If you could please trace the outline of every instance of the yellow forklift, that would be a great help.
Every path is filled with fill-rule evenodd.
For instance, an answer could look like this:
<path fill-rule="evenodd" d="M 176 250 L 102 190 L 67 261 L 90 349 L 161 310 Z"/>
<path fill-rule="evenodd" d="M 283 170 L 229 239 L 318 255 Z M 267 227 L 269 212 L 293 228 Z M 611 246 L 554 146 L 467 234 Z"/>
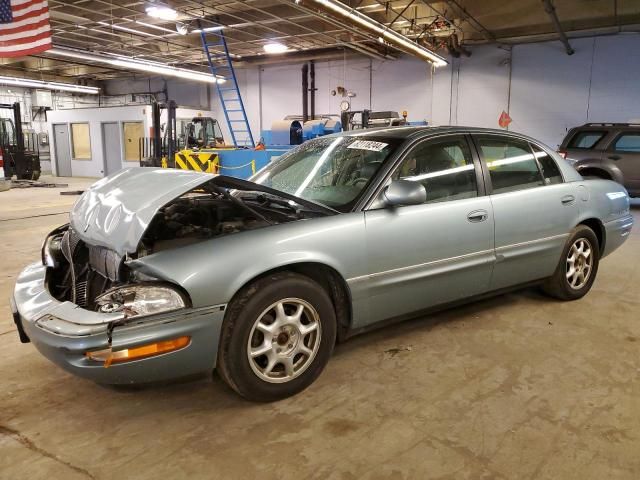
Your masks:
<path fill-rule="evenodd" d="M 217 173 L 219 164 L 218 154 L 210 150 L 214 149 L 229 148 L 225 143 L 223 135 L 219 124 L 217 120 L 210 117 L 199 116 L 193 118 L 187 122 L 180 122 L 180 132 L 177 137 L 177 150 L 175 154 L 175 168 L 203 171 L 210 173 Z"/>
<path fill-rule="evenodd" d="M 200 116 L 186 121 L 182 120 L 178 122 L 176 115 L 176 104 L 173 100 L 165 103 L 153 103 L 152 108 L 152 136 L 149 142 L 144 141 L 141 151 L 144 160 L 141 159 L 141 164 L 166 168 L 175 168 L 212 173 L 218 173 L 219 167 L 219 159 L 217 153 L 206 150 L 224 148 L 224 139 L 218 122 L 213 118 Z M 161 114 L 164 109 L 167 113 L 166 123 L 161 124 Z M 150 148 L 146 147 L 150 144 Z"/>

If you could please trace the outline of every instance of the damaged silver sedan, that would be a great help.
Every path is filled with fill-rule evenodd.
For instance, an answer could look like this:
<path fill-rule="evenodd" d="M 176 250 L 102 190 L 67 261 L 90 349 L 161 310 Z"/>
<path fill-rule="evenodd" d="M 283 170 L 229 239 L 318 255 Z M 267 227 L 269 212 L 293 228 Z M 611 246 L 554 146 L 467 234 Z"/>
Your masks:
<path fill-rule="evenodd" d="M 70 213 L 70 222 L 47 235 L 40 260 L 26 268 L 18 277 L 11 305 L 22 342 L 32 342 L 42 354 L 69 372 L 101 383 L 120 384 L 151 382 L 217 370 L 227 384 L 247 399 L 269 401 L 295 394 L 311 384 L 327 364 L 336 341 L 373 326 L 537 282 L 553 297 L 572 301 L 586 295 L 596 278 L 599 260 L 624 243 L 633 224 L 627 192 L 616 182 L 584 179 L 550 149 L 523 135 L 481 129 L 408 127 L 360 132 L 324 137 L 303 144 L 257 173 L 250 181 L 180 170 L 143 168 L 124 170 L 97 182 L 82 195 Z"/>

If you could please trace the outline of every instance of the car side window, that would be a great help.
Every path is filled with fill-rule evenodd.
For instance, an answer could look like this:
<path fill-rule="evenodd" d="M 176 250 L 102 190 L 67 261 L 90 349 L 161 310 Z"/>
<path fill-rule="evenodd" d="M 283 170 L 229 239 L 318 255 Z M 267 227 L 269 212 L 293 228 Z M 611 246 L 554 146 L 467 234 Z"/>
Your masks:
<path fill-rule="evenodd" d="M 545 183 L 546 184 L 554 184 L 563 183 L 563 178 L 556 162 L 549 154 L 537 146 L 532 144 L 531 144 L 534 154 L 540 165 Z"/>
<path fill-rule="evenodd" d="M 614 144 L 613 149 L 620 152 L 640 153 L 640 133 L 625 133 L 618 137 Z"/>
<path fill-rule="evenodd" d="M 596 131 L 588 130 L 586 131 L 581 131 L 576 133 L 570 141 L 567 146 L 568 148 L 579 149 L 591 149 L 606 135 L 607 131 Z"/>
<path fill-rule="evenodd" d="M 494 194 L 534 188 L 545 185 L 537 163 L 528 143 L 517 139 L 494 137 L 479 137 L 477 141 L 482 156 L 485 161 L 489 171 Z"/>
<path fill-rule="evenodd" d="M 392 176 L 393 181 L 399 179 L 418 182 L 424 184 L 427 194 L 427 203 L 448 201 L 474 197 L 478 196 L 475 167 L 469 146 L 465 138 L 457 137 L 444 140 L 428 140 L 414 147 L 407 155 Z"/>

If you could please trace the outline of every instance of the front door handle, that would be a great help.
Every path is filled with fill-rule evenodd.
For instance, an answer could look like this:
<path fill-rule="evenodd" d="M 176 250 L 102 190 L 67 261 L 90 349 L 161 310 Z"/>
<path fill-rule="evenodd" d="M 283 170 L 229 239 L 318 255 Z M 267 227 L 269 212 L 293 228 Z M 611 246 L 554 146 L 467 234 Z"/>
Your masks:
<path fill-rule="evenodd" d="M 621 159 L 621 156 L 619 155 L 615 155 L 615 154 L 613 155 L 609 155 L 608 158 L 612 160 L 616 161 Z"/>
<path fill-rule="evenodd" d="M 561 198 L 561 203 L 565 205 L 570 205 L 574 203 L 575 201 L 575 196 L 573 195 L 565 195 L 565 196 Z"/>
<path fill-rule="evenodd" d="M 478 210 L 470 212 L 467 216 L 468 221 L 473 222 L 471 223 L 476 223 L 484 221 L 488 218 L 488 212 L 485 210 L 480 209 L 482 210 Z"/>

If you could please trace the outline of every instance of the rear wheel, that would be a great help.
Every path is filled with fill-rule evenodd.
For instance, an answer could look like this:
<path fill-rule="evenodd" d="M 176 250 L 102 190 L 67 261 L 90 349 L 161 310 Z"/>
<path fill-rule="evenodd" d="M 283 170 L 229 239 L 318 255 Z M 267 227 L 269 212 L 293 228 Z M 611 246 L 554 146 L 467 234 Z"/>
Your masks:
<path fill-rule="evenodd" d="M 293 395 L 303 390 L 317 378 L 330 358 L 336 338 L 336 320 L 333 305 L 328 294 L 319 284 L 307 277 L 289 272 L 281 272 L 259 279 L 243 289 L 229 305 L 223 325 L 218 356 L 218 372 L 228 385 L 245 398 L 255 401 L 272 401 Z"/>
<path fill-rule="evenodd" d="M 581 298 L 591 289 L 596 276 L 599 264 L 599 244 L 595 232 L 585 225 L 580 225 L 574 229 L 565 246 L 559 263 L 553 275 L 542 285 L 545 292 L 554 297 L 563 300 L 575 300 Z"/>

